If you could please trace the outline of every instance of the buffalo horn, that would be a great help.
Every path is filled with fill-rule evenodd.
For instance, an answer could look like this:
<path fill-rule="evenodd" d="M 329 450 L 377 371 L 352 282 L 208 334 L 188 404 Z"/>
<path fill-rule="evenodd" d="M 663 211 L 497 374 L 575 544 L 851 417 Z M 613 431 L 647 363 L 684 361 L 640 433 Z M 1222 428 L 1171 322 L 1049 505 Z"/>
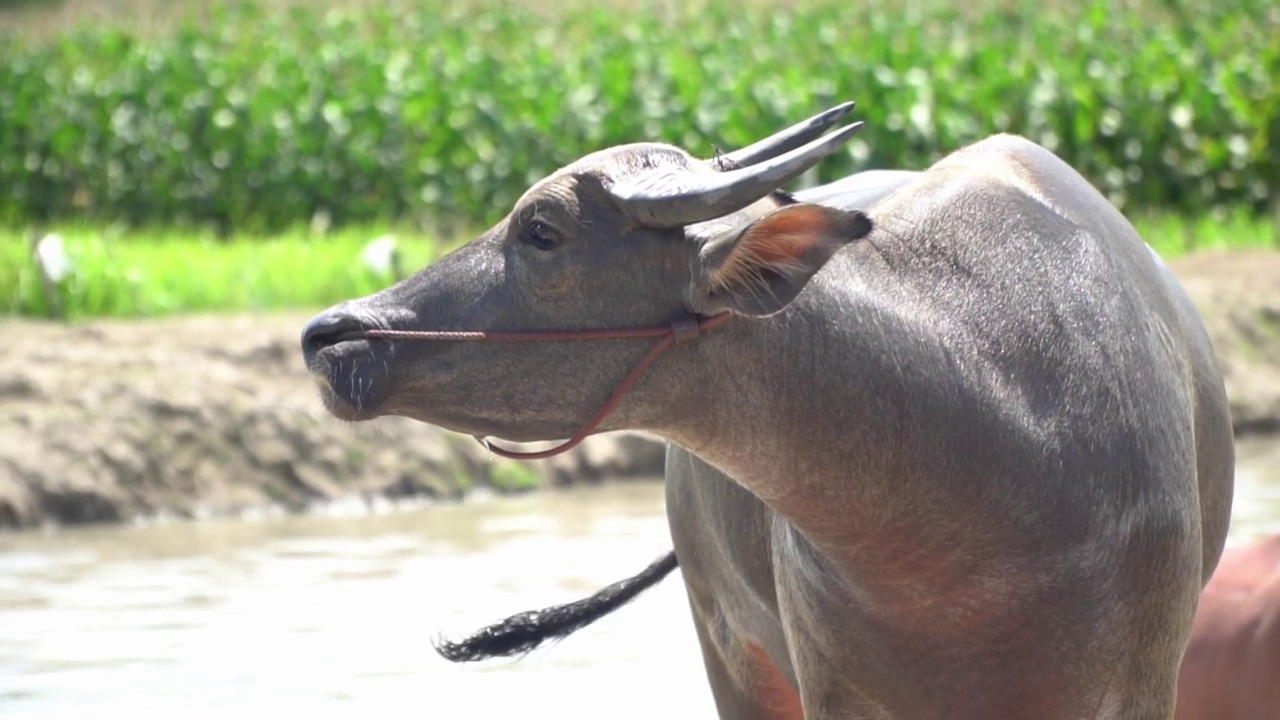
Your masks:
<path fill-rule="evenodd" d="M 707 161 L 713 169 L 746 167 L 758 163 L 794 149 L 818 137 L 854 109 L 855 103 L 850 101 L 829 109 L 748 146 L 719 156 Z"/>
<path fill-rule="evenodd" d="M 735 212 L 768 195 L 807 170 L 832 153 L 862 128 L 863 123 L 855 123 L 782 154 L 743 168 L 718 173 L 700 172 L 687 168 L 659 168 L 620 182 L 610 188 L 610 193 L 629 216 L 644 227 L 673 228 L 706 221 Z"/>

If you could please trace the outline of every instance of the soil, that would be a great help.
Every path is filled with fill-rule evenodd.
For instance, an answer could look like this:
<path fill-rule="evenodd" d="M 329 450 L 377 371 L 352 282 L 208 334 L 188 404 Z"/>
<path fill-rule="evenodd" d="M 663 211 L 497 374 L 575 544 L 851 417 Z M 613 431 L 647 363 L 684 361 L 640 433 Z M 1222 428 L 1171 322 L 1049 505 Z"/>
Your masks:
<path fill-rule="evenodd" d="M 1236 434 L 1280 433 L 1280 252 L 1255 251 L 1241 252 L 1197 253 L 1169 263 L 1170 267 L 1196 304 L 1212 340 L 1224 377 Z"/>
<path fill-rule="evenodd" d="M 240 316 L 199 316 L 140 321 L 97 321 L 74 325 L 14 319 L 0 320 L 0 409 L 0 527 L 17 528 L 45 525 L 232 514 L 272 506 L 295 511 L 350 498 L 369 503 L 424 498 L 461 498 L 477 486 L 508 492 L 609 478 L 652 478 L 661 475 L 664 448 L 656 438 L 633 434 L 598 435 L 566 456 L 523 464 L 492 457 L 471 439 L 396 417 L 352 426 L 328 416 L 301 362 L 296 339 L 310 312 Z M 1170 264 L 1201 310 L 1223 367 L 1237 433 L 1280 432 L 1280 252 L 1235 252 L 1189 256 Z"/>

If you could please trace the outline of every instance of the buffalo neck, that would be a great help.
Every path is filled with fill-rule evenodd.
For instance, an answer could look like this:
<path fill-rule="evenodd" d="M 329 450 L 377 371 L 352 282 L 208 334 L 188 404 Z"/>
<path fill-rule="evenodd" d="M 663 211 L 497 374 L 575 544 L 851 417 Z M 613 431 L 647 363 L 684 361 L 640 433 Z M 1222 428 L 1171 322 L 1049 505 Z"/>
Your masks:
<path fill-rule="evenodd" d="M 906 398 L 919 362 L 908 363 L 903 356 L 913 341 L 899 318 L 857 285 L 834 287 L 828 282 L 814 282 L 798 300 L 780 314 L 765 318 L 738 318 L 704 337 L 699 346 L 660 376 L 662 402 L 653 411 L 664 419 L 647 427 L 699 456 L 732 477 L 816 543 L 842 545 L 866 501 L 882 491 L 884 479 L 893 475 L 912 410 Z"/>

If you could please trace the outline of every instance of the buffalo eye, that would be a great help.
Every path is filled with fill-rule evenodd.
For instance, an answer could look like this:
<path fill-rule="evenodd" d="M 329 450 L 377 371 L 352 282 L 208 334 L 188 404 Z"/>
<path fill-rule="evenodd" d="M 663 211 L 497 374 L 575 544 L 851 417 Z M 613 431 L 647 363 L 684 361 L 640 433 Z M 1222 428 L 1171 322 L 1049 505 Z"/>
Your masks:
<path fill-rule="evenodd" d="M 554 249 L 558 243 L 552 228 L 544 222 L 535 220 L 525 227 L 521 235 L 521 240 L 539 250 L 546 251 Z"/>

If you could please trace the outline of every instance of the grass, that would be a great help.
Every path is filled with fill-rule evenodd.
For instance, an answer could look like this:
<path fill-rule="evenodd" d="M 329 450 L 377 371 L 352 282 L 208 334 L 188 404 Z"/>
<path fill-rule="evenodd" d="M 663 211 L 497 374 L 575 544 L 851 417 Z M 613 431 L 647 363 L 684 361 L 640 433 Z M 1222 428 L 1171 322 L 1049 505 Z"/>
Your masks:
<path fill-rule="evenodd" d="M 67 318 L 160 316 L 174 313 L 315 309 L 378 290 L 396 280 L 396 271 L 370 269 L 361 255 L 371 240 L 392 233 L 402 256 L 401 274 L 414 271 L 438 258 L 458 242 L 442 242 L 412 231 L 405 232 L 384 226 L 367 226 L 344 229 L 321 235 L 304 228 L 270 237 L 235 236 L 223 242 L 210 233 L 178 231 L 131 232 L 87 226 L 58 227 L 74 269 L 57 290 Z M 1174 258 L 1191 250 L 1280 249 L 1280 223 L 1240 212 L 1189 218 L 1165 213 L 1134 217 L 1134 224 L 1146 240 L 1165 258 Z M 0 314 L 46 317 L 56 314 L 48 301 L 30 250 L 30 234 L 0 230 Z"/>
<path fill-rule="evenodd" d="M 489 478 L 490 484 L 495 490 L 505 493 L 516 493 L 534 489 L 540 486 L 541 482 L 538 473 L 527 464 L 516 461 L 502 461 L 493 463 L 489 468 Z"/>
<path fill-rule="evenodd" d="M 1164 258 L 1171 259 L 1192 251 L 1245 250 L 1280 250 L 1280 218 L 1265 219 L 1238 208 L 1232 211 L 1189 217 L 1164 213 L 1135 214 L 1129 218 L 1141 236 Z"/>
<path fill-rule="evenodd" d="M 340 300 L 376 291 L 397 279 L 394 270 L 369 268 L 361 254 L 370 241 L 391 232 L 387 227 L 350 227 L 319 238 L 303 229 L 266 238 L 239 236 L 220 241 L 211 234 L 179 231 L 129 232 L 73 226 L 55 229 L 62 238 L 74 270 L 58 285 L 57 295 L 67 318 L 160 316 L 178 313 L 220 311 L 265 311 L 298 308 L 319 308 Z M 31 254 L 31 235 L 0 230 L 0 314 L 48 317 L 55 314 Z M 444 246 L 428 237 L 399 233 L 394 235 L 406 271 L 425 265 L 441 255 Z"/>

